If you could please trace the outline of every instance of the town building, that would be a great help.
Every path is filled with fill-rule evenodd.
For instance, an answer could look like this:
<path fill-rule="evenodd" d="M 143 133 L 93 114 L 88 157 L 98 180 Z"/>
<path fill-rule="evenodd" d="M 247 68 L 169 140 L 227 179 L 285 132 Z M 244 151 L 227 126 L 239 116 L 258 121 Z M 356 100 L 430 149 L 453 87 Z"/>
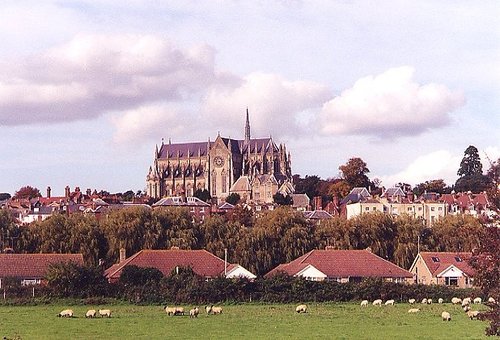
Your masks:
<path fill-rule="evenodd" d="M 472 254 L 469 252 L 420 252 L 416 257 L 410 268 L 410 272 L 416 277 L 416 283 L 429 285 L 432 284 L 452 286 L 462 288 L 469 288 L 473 286 L 473 281 L 474 271 L 467 262 Z"/>
<path fill-rule="evenodd" d="M 183 207 L 188 209 L 190 213 L 195 219 L 199 221 L 203 221 L 211 215 L 211 205 L 203 201 L 196 197 L 166 197 L 161 199 L 152 205 L 152 209 L 156 209 L 164 207 Z"/>
<path fill-rule="evenodd" d="M 222 137 L 218 135 L 214 141 L 181 143 L 163 142 L 160 147 L 155 149 L 153 164 L 150 168 L 146 180 L 147 193 L 150 197 L 157 198 L 185 195 L 192 197 L 197 190 L 208 190 L 211 196 L 219 201 L 223 200 L 231 193 L 238 193 L 244 201 L 253 201 L 269 203 L 273 202 L 273 195 L 280 190 L 290 193 L 292 176 L 291 167 L 291 156 L 284 144 L 277 145 L 271 137 L 265 138 L 251 138 L 248 109 L 246 115 L 245 138 L 241 140 Z"/>
<path fill-rule="evenodd" d="M 312 281 L 336 281 L 341 283 L 352 282 L 358 282 L 365 278 L 379 278 L 389 282 L 402 282 L 413 283 L 413 275 L 408 271 L 374 254 L 368 250 L 335 250 L 328 246 L 325 250 L 313 250 L 294 260 L 285 264 L 281 264 L 263 276 L 266 277 L 271 277 L 281 272 L 285 273 L 290 276 L 298 277 L 302 277 Z"/>

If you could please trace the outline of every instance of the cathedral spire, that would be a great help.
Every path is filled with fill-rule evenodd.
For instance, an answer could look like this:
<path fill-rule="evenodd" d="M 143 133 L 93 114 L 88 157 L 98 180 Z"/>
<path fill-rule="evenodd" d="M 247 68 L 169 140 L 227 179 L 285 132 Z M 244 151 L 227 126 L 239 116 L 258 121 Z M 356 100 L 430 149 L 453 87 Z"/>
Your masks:
<path fill-rule="evenodd" d="M 247 106 L 246 112 L 246 116 L 245 133 L 245 144 L 249 144 L 250 138 L 250 131 L 249 114 L 248 108 Z"/>

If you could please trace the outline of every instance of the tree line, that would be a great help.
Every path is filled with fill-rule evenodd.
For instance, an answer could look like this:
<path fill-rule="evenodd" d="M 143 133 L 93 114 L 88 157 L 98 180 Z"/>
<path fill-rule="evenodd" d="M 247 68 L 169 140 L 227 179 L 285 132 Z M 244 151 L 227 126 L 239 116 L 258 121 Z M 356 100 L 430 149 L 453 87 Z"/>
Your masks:
<path fill-rule="evenodd" d="M 143 249 L 169 249 L 174 246 L 184 249 L 205 249 L 222 258 L 224 254 L 224 249 L 228 249 L 229 261 L 240 265 L 259 275 L 263 275 L 278 265 L 292 260 L 314 249 L 325 249 L 326 245 L 338 249 L 363 249 L 370 248 L 372 252 L 408 270 L 420 247 L 420 251 L 471 251 L 480 246 L 480 238 L 486 227 L 477 219 L 467 215 L 447 216 L 437 221 L 432 228 L 426 228 L 421 221 L 408 215 L 394 216 L 381 213 L 364 214 L 349 220 L 339 217 L 324 221 L 318 225 L 306 220 L 302 214 L 287 207 L 280 207 L 272 211 L 265 211 L 256 216 L 242 206 L 237 206 L 229 216 L 212 215 L 202 223 L 194 221 L 188 210 L 183 208 L 169 208 L 151 209 L 136 207 L 113 211 L 100 219 L 82 214 L 65 215 L 57 213 L 45 220 L 17 227 L 7 211 L 0 211 L 0 229 L 4 248 L 14 246 L 14 251 L 21 253 L 82 253 L 87 265 L 103 264 L 108 267 L 119 259 L 119 248 L 125 248 L 128 257 Z"/>

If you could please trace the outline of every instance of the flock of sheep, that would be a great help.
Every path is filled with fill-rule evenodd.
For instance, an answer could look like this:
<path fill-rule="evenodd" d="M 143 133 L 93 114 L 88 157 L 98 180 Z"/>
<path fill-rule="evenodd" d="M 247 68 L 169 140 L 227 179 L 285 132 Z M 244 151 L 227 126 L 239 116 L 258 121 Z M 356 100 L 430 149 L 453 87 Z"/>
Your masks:
<path fill-rule="evenodd" d="M 478 318 L 480 312 L 476 310 L 472 311 L 470 305 L 473 304 L 481 304 L 482 300 L 479 296 L 473 299 L 469 297 L 462 299 L 455 297 L 451 299 L 451 303 L 455 305 L 460 305 L 464 311 L 471 320 Z M 442 311 L 441 317 L 443 321 L 451 321 L 451 314 L 446 311 Z M 382 306 L 383 301 L 381 299 L 377 299 L 372 302 L 372 306 Z M 433 300 L 429 298 L 425 298 L 421 300 L 421 304 L 432 304 Z M 416 313 L 420 312 L 420 308 L 410 308 L 407 313 Z M 367 307 L 370 301 L 366 300 L 362 300 L 360 306 L 363 307 Z M 393 299 L 385 301 L 384 305 L 394 305 L 395 301 Z M 408 304 L 413 305 L 417 302 L 416 299 L 408 299 Z M 488 300 L 488 303 L 497 303 L 491 296 Z M 440 298 L 436 301 L 440 304 L 444 303 L 444 299 Z"/>
<path fill-rule="evenodd" d="M 171 316 L 180 315 L 185 315 L 184 309 L 183 307 L 175 306 L 173 307 L 165 306 L 164 309 L 167 314 L 167 315 Z M 213 314 L 212 315 L 222 314 L 223 310 L 221 306 L 216 306 L 210 305 L 212 306 L 205 306 L 205 310 L 207 315 Z M 199 314 L 199 307 L 195 307 L 189 310 L 189 317 L 192 318 L 197 318 Z"/>
<path fill-rule="evenodd" d="M 109 309 L 99 309 L 96 313 L 96 310 L 92 309 L 90 311 L 89 309 L 85 315 L 85 318 L 95 318 L 98 314 L 101 318 L 103 317 L 107 317 L 107 318 L 111 317 L 111 310 Z M 72 309 L 66 309 L 57 314 L 58 317 L 72 318 L 74 315 L 74 313 Z"/>

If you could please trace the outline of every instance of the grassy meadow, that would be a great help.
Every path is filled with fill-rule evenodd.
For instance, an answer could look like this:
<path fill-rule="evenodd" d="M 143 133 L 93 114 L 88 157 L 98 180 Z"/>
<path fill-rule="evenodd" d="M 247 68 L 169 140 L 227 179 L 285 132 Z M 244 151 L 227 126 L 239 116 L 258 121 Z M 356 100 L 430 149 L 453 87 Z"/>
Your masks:
<path fill-rule="evenodd" d="M 460 307 L 449 304 L 416 305 L 422 312 L 415 314 L 408 314 L 409 304 L 377 307 L 371 305 L 365 308 L 353 303 L 308 303 L 309 310 L 308 314 L 295 314 L 295 305 L 287 304 L 264 305 L 252 304 L 223 306 L 225 312 L 221 315 L 207 315 L 201 310 L 198 319 L 191 319 L 187 316 L 167 316 L 161 306 L 114 305 L 105 307 L 110 308 L 113 313 L 112 318 L 85 319 L 84 315 L 88 309 L 97 309 L 105 306 L 60 305 L 18 306 L 0 306 L 0 336 L 9 339 L 179 339 L 205 338 L 210 339 L 308 339 L 312 338 L 329 339 L 437 339 L 451 338 L 460 339 L 483 339 L 486 323 L 476 320 L 470 321 Z M 68 319 L 55 317 L 59 312 L 69 307 L 75 311 L 75 317 Z M 439 316 L 443 310 L 449 311 L 452 316 L 452 322 L 443 322 Z M 186 311 L 193 306 L 184 305 Z M 486 309 L 482 305 L 477 309 Z"/>

